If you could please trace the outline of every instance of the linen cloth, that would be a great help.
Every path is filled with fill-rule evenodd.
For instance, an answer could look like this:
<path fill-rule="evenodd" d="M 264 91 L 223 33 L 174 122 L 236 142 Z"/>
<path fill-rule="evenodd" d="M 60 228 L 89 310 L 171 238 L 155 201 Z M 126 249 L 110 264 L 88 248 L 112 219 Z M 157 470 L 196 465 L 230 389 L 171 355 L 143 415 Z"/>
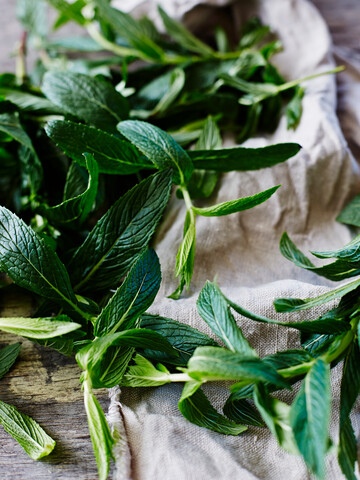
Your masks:
<path fill-rule="evenodd" d="M 184 322 L 212 336 L 211 332 L 196 310 L 197 297 L 206 280 L 217 276 L 217 282 L 226 296 L 253 312 L 279 320 L 316 318 L 332 305 L 291 315 L 276 314 L 271 302 L 278 297 L 312 297 L 320 294 L 336 284 L 294 266 L 280 255 L 278 244 L 284 230 L 302 251 L 340 248 L 354 236 L 349 228 L 336 222 L 335 218 L 346 204 L 360 189 L 360 171 L 344 137 L 336 111 L 336 82 L 333 74 L 307 82 L 301 122 L 296 130 L 287 130 L 285 117 L 281 121 L 274 134 L 247 140 L 246 146 L 263 146 L 281 142 L 298 142 L 303 147 L 299 154 L 285 163 L 271 168 L 252 172 L 231 172 L 222 176 L 218 190 L 208 202 L 214 204 L 250 195 L 279 184 L 280 188 L 270 200 L 254 209 L 225 217 L 211 218 L 198 217 L 195 266 L 190 292 L 177 301 L 166 298 L 178 285 L 174 277 L 175 256 L 182 238 L 185 207 L 182 201 L 173 197 L 157 236 L 155 247 L 160 258 L 163 279 L 160 292 L 150 311 Z M 118 468 L 115 477 L 137 480 L 234 480 L 304 480 L 310 478 L 302 459 L 282 451 L 268 430 L 252 427 L 247 432 L 235 437 L 222 435 L 193 425 L 182 417 L 177 407 L 183 385 L 166 385 L 156 389 L 123 389 L 121 396 L 123 418 L 132 457 L 130 473 Z M 316 8 L 306 0 L 211 1 L 185 0 L 164 0 L 160 1 L 122 0 L 117 5 L 137 15 L 147 13 L 160 25 L 155 6 L 159 3 L 171 15 L 199 29 L 206 28 L 203 22 L 225 12 L 237 28 L 254 13 L 270 26 L 283 43 L 284 51 L 274 56 L 273 61 L 287 80 L 299 78 L 334 67 L 331 40 L 326 25 Z M 235 314 L 238 324 L 260 356 L 291 348 L 299 348 L 298 334 L 295 330 L 255 323 Z M 360 98 L 359 65 L 353 65 L 341 77 L 339 115 L 353 152 L 359 157 L 360 119 L 354 98 Z M 336 444 L 341 365 L 332 370 L 333 403 L 332 408 L 331 437 Z M 214 384 L 206 386 L 206 391 L 215 406 L 221 409 L 228 391 L 222 386 Z M 327 480 L 344 479 L 338 466 L 335 453 L 327 457 Z M 360 418 L 358 405 L 353 416 L 354 433 L 359 436 Z M 346 52 L 337 52 L 342 64 L 347 62 Z M 281 398 L 290 402 L 295 394 L 286 392 Z M 226 140 L 226 147 L 232 146 L 231 140 Z"/>

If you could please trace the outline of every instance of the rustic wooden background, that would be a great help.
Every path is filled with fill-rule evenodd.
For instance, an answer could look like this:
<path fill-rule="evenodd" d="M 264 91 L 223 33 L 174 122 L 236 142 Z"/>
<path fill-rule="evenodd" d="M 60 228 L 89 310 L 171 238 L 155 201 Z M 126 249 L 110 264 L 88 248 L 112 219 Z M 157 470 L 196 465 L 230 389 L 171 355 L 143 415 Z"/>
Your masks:
<path fill-rule="evenodd" d="M 86 417 L 83 406 L 81 388 L 78 380 L 80 372 L 74 360 L 67 358 L 48 349 L 40 347 L 27 340 L 20 339 L 22 348 L 19 359 L 12 371 L 0 381 L 0 399 L 14 405 L 37 420 L 58 443 L 53 454 L 39 462 L 32 461 L 14 440 L 0 428 L 0 478 L 8 480 L 74 479 L 93 480 L 97 479 L 96 468 L 87 428 Z M 351 55 L 358 58 L 360 51 L 360 0 L 313 0 L 314 4 L 320 9 L 329 26 L 335 45 L 347 48 Z M 15 0 L 0 0 L 0 72 L 14 70 L 14 59 L 9 57 L 15 43 L 20 38 L 21 30 L 15 20 Z M 28 311 L 32 306 L 31 298 L 21 296 L 15 286 L 0 290 L 0 316 L 13 316 L 18 314 L 20 305 Z M 6 344 L 20 340 L 10 335 L 0 334 L 0 342 Z M 107 406 L 107 392 L 103 390 L 98 392 L 98 397 L 106 412 Z"/>

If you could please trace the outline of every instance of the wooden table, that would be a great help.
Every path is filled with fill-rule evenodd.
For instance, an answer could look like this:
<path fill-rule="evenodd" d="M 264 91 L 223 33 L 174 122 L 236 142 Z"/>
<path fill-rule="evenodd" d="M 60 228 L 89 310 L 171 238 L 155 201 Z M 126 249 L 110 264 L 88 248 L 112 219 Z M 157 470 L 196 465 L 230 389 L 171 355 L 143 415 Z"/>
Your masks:
<path fill-rule="evenodd" d="M 53 454 L 39 462 L 32 461 L 14 440 L 0 428 L 0 478 L 8 480 L 74 479 L 93 480 L 97 479 L 96 466 L 89 437 L 83 404 L 81 388 L 78 380 L 80 371 L 74 360 L 63 356 L 48 349 L 40 347 L 27 340 L 20 339 L 22 346 L 19 360 L 13 369 L 0 383 L 0 398 L 5 401 L 14 405 L 37 420 L 58 443 Z M 358 0 L 312 0 L 324 15 L 329 27 L 335 44 L 342 47 L 348 47 L 355 55 L 360 53 L 360 4 Z M 19 29 L 13 19 L 15 1 L 0 0 L 0 11 L 7 14 L 0 17 L 0 35 L 7 40 L 1 42 L 0 53 L 0 64 L 1 70 L 13 68 L 13 61 L 8 59 L 7 55 L 15 39 L 19 38 Z M 19 303 L 27 311 L 32 308 L 31 299 L 28 295 L 20 299 L 18 289 L 11 287 L 0 292 L 0 316 L 11 316 L 19 313 Z M 96 393 L 106 412 L 107 406 L 107 392 L 103 390 Z M 20 340 L 10 335 L 0 334 L 0 342 L 7 343 Z"/>

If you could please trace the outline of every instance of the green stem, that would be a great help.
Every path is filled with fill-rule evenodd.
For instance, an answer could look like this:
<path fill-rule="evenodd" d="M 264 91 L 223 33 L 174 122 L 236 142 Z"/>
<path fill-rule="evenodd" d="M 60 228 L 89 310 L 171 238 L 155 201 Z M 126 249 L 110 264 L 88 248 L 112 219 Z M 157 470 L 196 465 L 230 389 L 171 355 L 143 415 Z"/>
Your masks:
<path fill-rule="evenodd" d="M 284 84 L 278 86 L 278 91 L 280 92 L 294 87 L 306 81 L 330 74 L 338 73 L 344 70 L 345 68 L 344 66 L 340 66 L 331 70 L 315 74 L 299 79 L 284 83 Z"/>

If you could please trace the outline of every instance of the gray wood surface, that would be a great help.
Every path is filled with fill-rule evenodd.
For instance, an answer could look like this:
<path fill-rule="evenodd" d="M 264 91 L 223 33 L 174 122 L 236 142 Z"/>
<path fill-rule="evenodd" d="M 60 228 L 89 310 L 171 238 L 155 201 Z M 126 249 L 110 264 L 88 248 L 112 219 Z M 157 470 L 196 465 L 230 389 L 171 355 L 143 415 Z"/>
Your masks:
<path fill-rule="evenodd" d="M 72 479 L 93 480 L 97 479 L 95 462 L 92 451 L 83 404 L 81 388 L 78 380 L 80 371 L 75 361 L 47 349 L 38 346 L 29 341 L 21 339 L 22 347 L 20 358 L 11 372 L 0 381 L 0 399 L 14 405 L 37 420 L 43 427 L 57 442 L 57 446 L 53 454 L 39 462 L 32 461 L 14 440 L 0 428 L 0 478 L 8 480 Z M 360 0 L 312 0 L 324 16 L 329 26 L 335 44 L 342 47 L 347 47 L 353 51 L 355 56 L 360 50 Z M 13 45 L 20 38 L 21 29 L 15 20 L 15 0 L 0 0 L 0 71 L 14 71 L 14 60 L 8 57 L 14 49 Z M 19 306 L 27 312 L 33 307 L 31 297 L 20 295 L 16 288 L 0 290 L 0 316 L 19 315 Z M 0 343 L 7 344 L 20 339 L 0 332 Z M 107 391 L 101 390 L 97 395 L 103 407 L 107 409 Z"/>

